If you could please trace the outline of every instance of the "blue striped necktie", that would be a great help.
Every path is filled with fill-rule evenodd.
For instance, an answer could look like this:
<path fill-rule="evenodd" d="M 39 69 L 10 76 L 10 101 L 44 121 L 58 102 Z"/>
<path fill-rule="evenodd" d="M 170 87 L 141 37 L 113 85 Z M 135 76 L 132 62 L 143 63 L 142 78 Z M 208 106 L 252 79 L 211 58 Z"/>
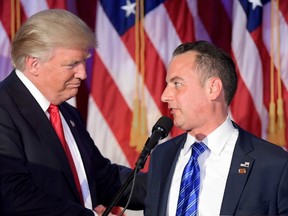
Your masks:
<path fill-rule="evenodd" d="M 199 195 L 200 181 L 200 170 L 199 165 L 197 160 L 200 154 L 201 155 L 207 148 L 207 146 L 202 142 L 195 142 L 192 146 L 192 153 L 190 158 L 184 169 L 182 176 L 179 195 L 176 213 L 176 216 L 193 216 L 197 214 L 197 208 Z"/>

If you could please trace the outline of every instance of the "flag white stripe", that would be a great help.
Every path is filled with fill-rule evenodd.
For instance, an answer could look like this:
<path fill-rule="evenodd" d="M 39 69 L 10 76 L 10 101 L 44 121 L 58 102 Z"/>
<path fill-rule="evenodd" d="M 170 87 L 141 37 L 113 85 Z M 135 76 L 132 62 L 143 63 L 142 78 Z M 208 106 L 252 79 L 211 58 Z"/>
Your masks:
<path fill-rule="evenodd" d="M 235 0 L 233 7 L 233 16 L 232 39 L 232 49 L 244 82 L 246 85 L 251 95 L 256 109 L 258 113 L 261 120 L 262 129 L 261 133 L 264 138 L 266 135 L 268 123 L 268 113 L 263 103 L 263 82 L 262 65 L 258 50 L 250 34 L 246 28 L 247 19 L 243 9 L 238 0 Z M 253 57 L 253 61 L 251 61 L 251 56 Z"/>
<path fill-rule="evenodd" d="M 177 47 L 181 42 L 181 41 L 167 13 L 166 9 L 162 3 L 158 7 L 148 13 L 145 17 L 145 27 L 146 33 L 150 39 L 162 61 L 166 68 L 171 58 L 173 52 L 176 46 Z"/>
<path fill-rule="evenodd" d="M 26 17 L 29 17 L 38 12 L 47 9 L 49 9 L 49 7 L 46 0 L 39 0 L 31 2 L 31 0 L 21 0 L 21 2 L 24 12 L 25 10 Z"/>
<path fill-rule="evenodd" d="M 108 158 L 112 161 L 123 165 L 130 166 L 125 154 L 122 149 L 120 145 L 117 141 L 113 133 L 113 132 L 102 115 L 101 112 L 95 103 L 91 95 L 89 98 L 89 109 L 87 123 L 87 129 L 92 137 L 95 143 L 95 144 L 103 155 Z"/>
<path fill-rule="evenodd" d="M 0 76 L 0 81 L 2 80 L 11 72 L 12 68 L 11 60 L 10 55 L 10 41 L 6 32 L 2 24 L 2 22 L 0 22 L 0 51 L 1 49 L 0 58 L 1 71 Z"/>
<path fill-rule="evenodd" d="M 288 27 L 282 13 L 281 12 L 279 17 L 280 33 L 280 42 L 281 46 L 280 47 L 281 69 L 281 78 L 285 86 L 286 90 L 288 90 L 288 60 L 287 62 L 288 56 L 288 39 L 287 41 L 288 35 Z M 271 3 L 269 3 L 265 5 L 263 12 L 263 38 L 265 46 L 269 53 L 271 52 L 270 40 L 271 34 L 271 20 L 270 16 L 271 8 Z M 274 25 L 274 58 L 275 62 L 277 62 L 277 45 L 276 22 Z M 278 65 L 276 63 L 275 66 L 277 69 Z M 276 14 L 276 10 L 275 13 L 273 14 Z M 276 20 L 276 15 L 275 18 Z"/>
<path fill-rule="evenodd" d="M 135 84 L 136 68 L 135 63 L 121 39 L 108 19 L 101 5 L 99 4 L 97 12 L 96 25 L 96 33 L 99 32 L 96 36 L 99 42 L 99 48 L 97 48 L 97 52 L 101 60 L 109 72 L 114 81 L 126 102 L 130 109 L 133 110 L 133 100 L 135 97 Z M 148 127 L 151 128 L 161 113 L 151 95 L 145 86 L 144 90 L 145 94 L 145 98 L 147 106 L 147 113 Z M 116 46 L 117 48 L 117 52 L 111 52 Z M 140 93 L 137 97 L 141 98 Z M 142 80 L 140 77 L 140 84 Z"/>
<path fill-rule="evenodd" d="M 198 14 L 198 9 L 197 11 L 198 5 L 198 1 L 196 0 L 190 0 L 192 1 L 187 0 L 187 4 L 191 13 L 193 17 L 194 23 L 195 36 L 196 40 L 205 40 L 211 42 L 211 39 L 209 35 Z"/>

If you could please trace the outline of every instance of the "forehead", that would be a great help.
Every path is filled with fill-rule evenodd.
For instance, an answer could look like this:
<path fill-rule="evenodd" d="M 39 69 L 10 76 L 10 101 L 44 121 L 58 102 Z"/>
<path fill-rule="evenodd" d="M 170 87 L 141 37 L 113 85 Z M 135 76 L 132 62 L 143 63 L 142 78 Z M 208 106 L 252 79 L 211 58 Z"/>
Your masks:
<path fill-rule="evenodd" d="M 73 58 L 77 59 L 80 58 L 78 59 L 86 58 L 89 54 L 89 52 L 88 51 L 84 49 L 74 48 L 67 48 L 57 47 L 59 48 L 54 48 L 53 53 L 53 57 L 60 57 L 64 60 L 75 59 Z"/>
<path fill-rule="evenodd" d="M 174 56 L 170 62 L 168 66 L 168 70 L 167 77 L 171 77 L 185 75 L 194 74 L 193 72 L 196 68 L 195 69 L 195 64 L 196 52 L 190 51 L 188 51 L 188 52 Z"/>

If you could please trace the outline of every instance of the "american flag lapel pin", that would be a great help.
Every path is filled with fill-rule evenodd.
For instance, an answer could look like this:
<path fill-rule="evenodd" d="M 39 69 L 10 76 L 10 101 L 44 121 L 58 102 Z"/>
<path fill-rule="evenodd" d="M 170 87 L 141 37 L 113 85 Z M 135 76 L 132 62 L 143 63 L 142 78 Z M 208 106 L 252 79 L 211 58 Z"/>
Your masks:
<path fill-rule="evenodd" d="M 245 162 L 243 163 L 242 164 L 241 162 L 240 167 L 244 167 L 249 168 L 250 164 L 250 162 Z"/>

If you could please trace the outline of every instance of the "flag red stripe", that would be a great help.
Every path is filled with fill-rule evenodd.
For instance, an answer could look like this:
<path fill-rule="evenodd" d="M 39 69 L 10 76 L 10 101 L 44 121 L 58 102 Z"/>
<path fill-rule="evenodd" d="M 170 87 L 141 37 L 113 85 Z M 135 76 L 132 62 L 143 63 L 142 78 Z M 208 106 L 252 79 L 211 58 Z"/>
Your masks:
<path fill-rule="evenodd" d="M 249 91 L 242 78 L 241 73 L 239 73 L 239 69 L 238 68 L 237 63 L 235 60 L 238 78 L 238 87 L 233 100 L 232 101 L 230 108 L 232 113 L 233 118 L 237 123 L 238 124 L 245 129 L 258 136 L 261 136 L 261 122 L 257 111 L 255 108 L 254 103 Z M 235 57 L 232 53 L 232 57 L 235 59 Z M 249 121 L 246 120 L 249 119 Z"/>
<path fill-rule="evenodd" d="M 264 98 L 263 98 L 265 106 L 267 109 L 268 111 L 270 100 L 270 87 L 271 89 L 270 80 L 270 55 L 268 52 L 262 39 L 262 27 L 260 27 L 251 32 L 251 34 L 252 38 L 258 50 L 261 50 L 261 52 L 259 52 L 259 55 L 261 60 L 263 77 L 263 94 Z M 276 88 L 275 96 L 276 98 L 276 94 L 277 90 Z M 276 74 L 276 67 L 275 69 L 275 76 Z M 277 84 L 275 81 L 275 86 L 277 86 Z"/>
<path fill-rule="evenodd" d="M 47 0 L 47 5 L 48 3 L 49 8 L 66 9 L 67 7 L 67 5 L 66 0 L 56 0 L 58 1 L 52 0 Z"/>
<path fill-rule="evenodd" d="M 96 13 L 96 9 L 98 1 L 85 1 L 85 4 L 84 1 L 76 1 L 77 6 L 76 7 L 78 16 L 85 21 L 90 28 L 94 31 L 95 31 Z M 98 34 L 98 32 L 95 33 Z"/>
<path fill-rule="evenodd" d="M 0 18 L 2 24 L 6 32 L 10 39 L 11 39 L 11 2 L 9 1 L 2 1 L 1 3 L 3 8 L 1 9 Z"/>
<path fill-rule="evenodd" d="M 184 42 L 195 41 L 194 22 L 188 6 L 186 1 L 167 0 L 164 4 L 166 8 L 171 20 L 174 25 L 175 29 L 178 34 L 181 41 Z M 182 11 L 181 12 L 181 13 L 178 12 Z"/>
<path fill-rule="evenodd" d="M 213 43 L 218 46 L 225 50 L 226 52 L 230 53 L 231 49 L 231 39 L 232 25 L 229 17 L 226 12 L 224 7 L 220 0 L 207 0 L 205 1 L 198 1 L 198 10 L 199 16 L 201 19 Z M 210 16 L 216 13 L 217 13 L 217 16 L 213 16 L 213 18 Z"/>
<path fill-rule="evenodd" d="M 162 93 L 165 86 L 166 69 L 164 65 L 159 56 L 157 51 L 145 33 L 145 82 L 146 86 L 154 100 L 161 113 L 167 113 L 167 108 L 163 104 L 160 99 Z M 121 37 L 127 48 L 132 58 L 136 61 L 135 58 L 135 27 L 133 27 Z"/>
<path fill-rule="evenodd" d="M 258 49 L 258 50 L 262 50 L 259 53 L 261 59 L 263 76 L 263 103 L 264 103 L 267 110 L 269 110 L 270 96 L 270 91 L 271 87 L 270 82 L 270 61 L 271 59 L 270 54 L 267 49 L 262 39 L 262 28 L 257 29 L 251 33 L 251 35 Z M 278 72 L 276 68 L 274 63 L 274 99 L 275 104 L 278 97 L 278 80 L 277 82 L 278 76 Z M 281 80 L 282 90 L 282 96 L 286 96 L 288 93 L 282 81 Z M 287 116 L 288 109 L 287 105 L 284 104 L 284 108 Z M 288 127 L 285 128 L 286 133 L 286 137 L 288 132 Z M 275 63 L 276 59 L 274 59 Z M 276 57 L 275 53 L 274 56 Z"/>
<path fill-rule="evenodd" d="M 145 82 L 146 86 L 154 100 L 155 103 L 162 114 L 171 117 L 167 105 L 161 102 L 161 96 L 164 89 L 166 85 L 166 68 L 159 56 L 157 51 L 145 33 L 145 47 L 146 45 L 145 52 Z M 121 38 L 126 46 L 128 51 L 135 62 L 135 28 L 133 25 Z M 171 135 L 174 136 L 184 132 L 174 126 L 171 131 Z"/>
<path fill-rule="evenodd" d="M 94 97 L 95 102 L 101 111 L 107 123 L 113 132 L 118 142 L 126 156 L 128 161 L 131 166 L 135 163 L 138 153 L 133 149 L 129 147 L 130 136 L 130 132 L 132 117 L 132 113 L 118 89 L 114 82 L 109 73 L 103 64 L 97 53 L 96 52 L 94 61 L 96 62 L 94 71 L 98 71 L 94 75 L 92 79 L 92 83 L 91 92 L 93 99 Z M 125 128 L 122 127 L 125 122 Z"/>
<path fill-rule="evenodd" d="M 1 7 L 3 7 L 0 14 L 0 20 L 10 40 L 11 40 L 11 1 L 2 1 L 1 4 L 2 4 Z M 27 18 L 22 6 L 22 4 L 20 4 L 21 25 L 25 22 Z M 15 7 L 15 18 L 14 16 L 15 22 L 15 29 L 16 27 L 17 29 L 16 22 L 16 4 Z M 16 29 L 15 30 L 16 33 Z"/>
<path fill-rule="evenodd" d="M 281 0 L 280 2 L 279 0 L 279 9 L 282 13 L 282 15 L 284 18 L 286 22 L 287 25 L 288 23 L 288 1 Z"/>
<path fill-rule="evenodd" d="M 145 63 L 146 73 L 145 82 L 147 87 L 161 113 L 167 113 L 168 110 L 167 105 L 162 102 L 161 101 L 161 96 L 166 85 L 166 68 L 162 61 L 161 60 L 151 41 L 146 38 L 146 56 Z"/>

